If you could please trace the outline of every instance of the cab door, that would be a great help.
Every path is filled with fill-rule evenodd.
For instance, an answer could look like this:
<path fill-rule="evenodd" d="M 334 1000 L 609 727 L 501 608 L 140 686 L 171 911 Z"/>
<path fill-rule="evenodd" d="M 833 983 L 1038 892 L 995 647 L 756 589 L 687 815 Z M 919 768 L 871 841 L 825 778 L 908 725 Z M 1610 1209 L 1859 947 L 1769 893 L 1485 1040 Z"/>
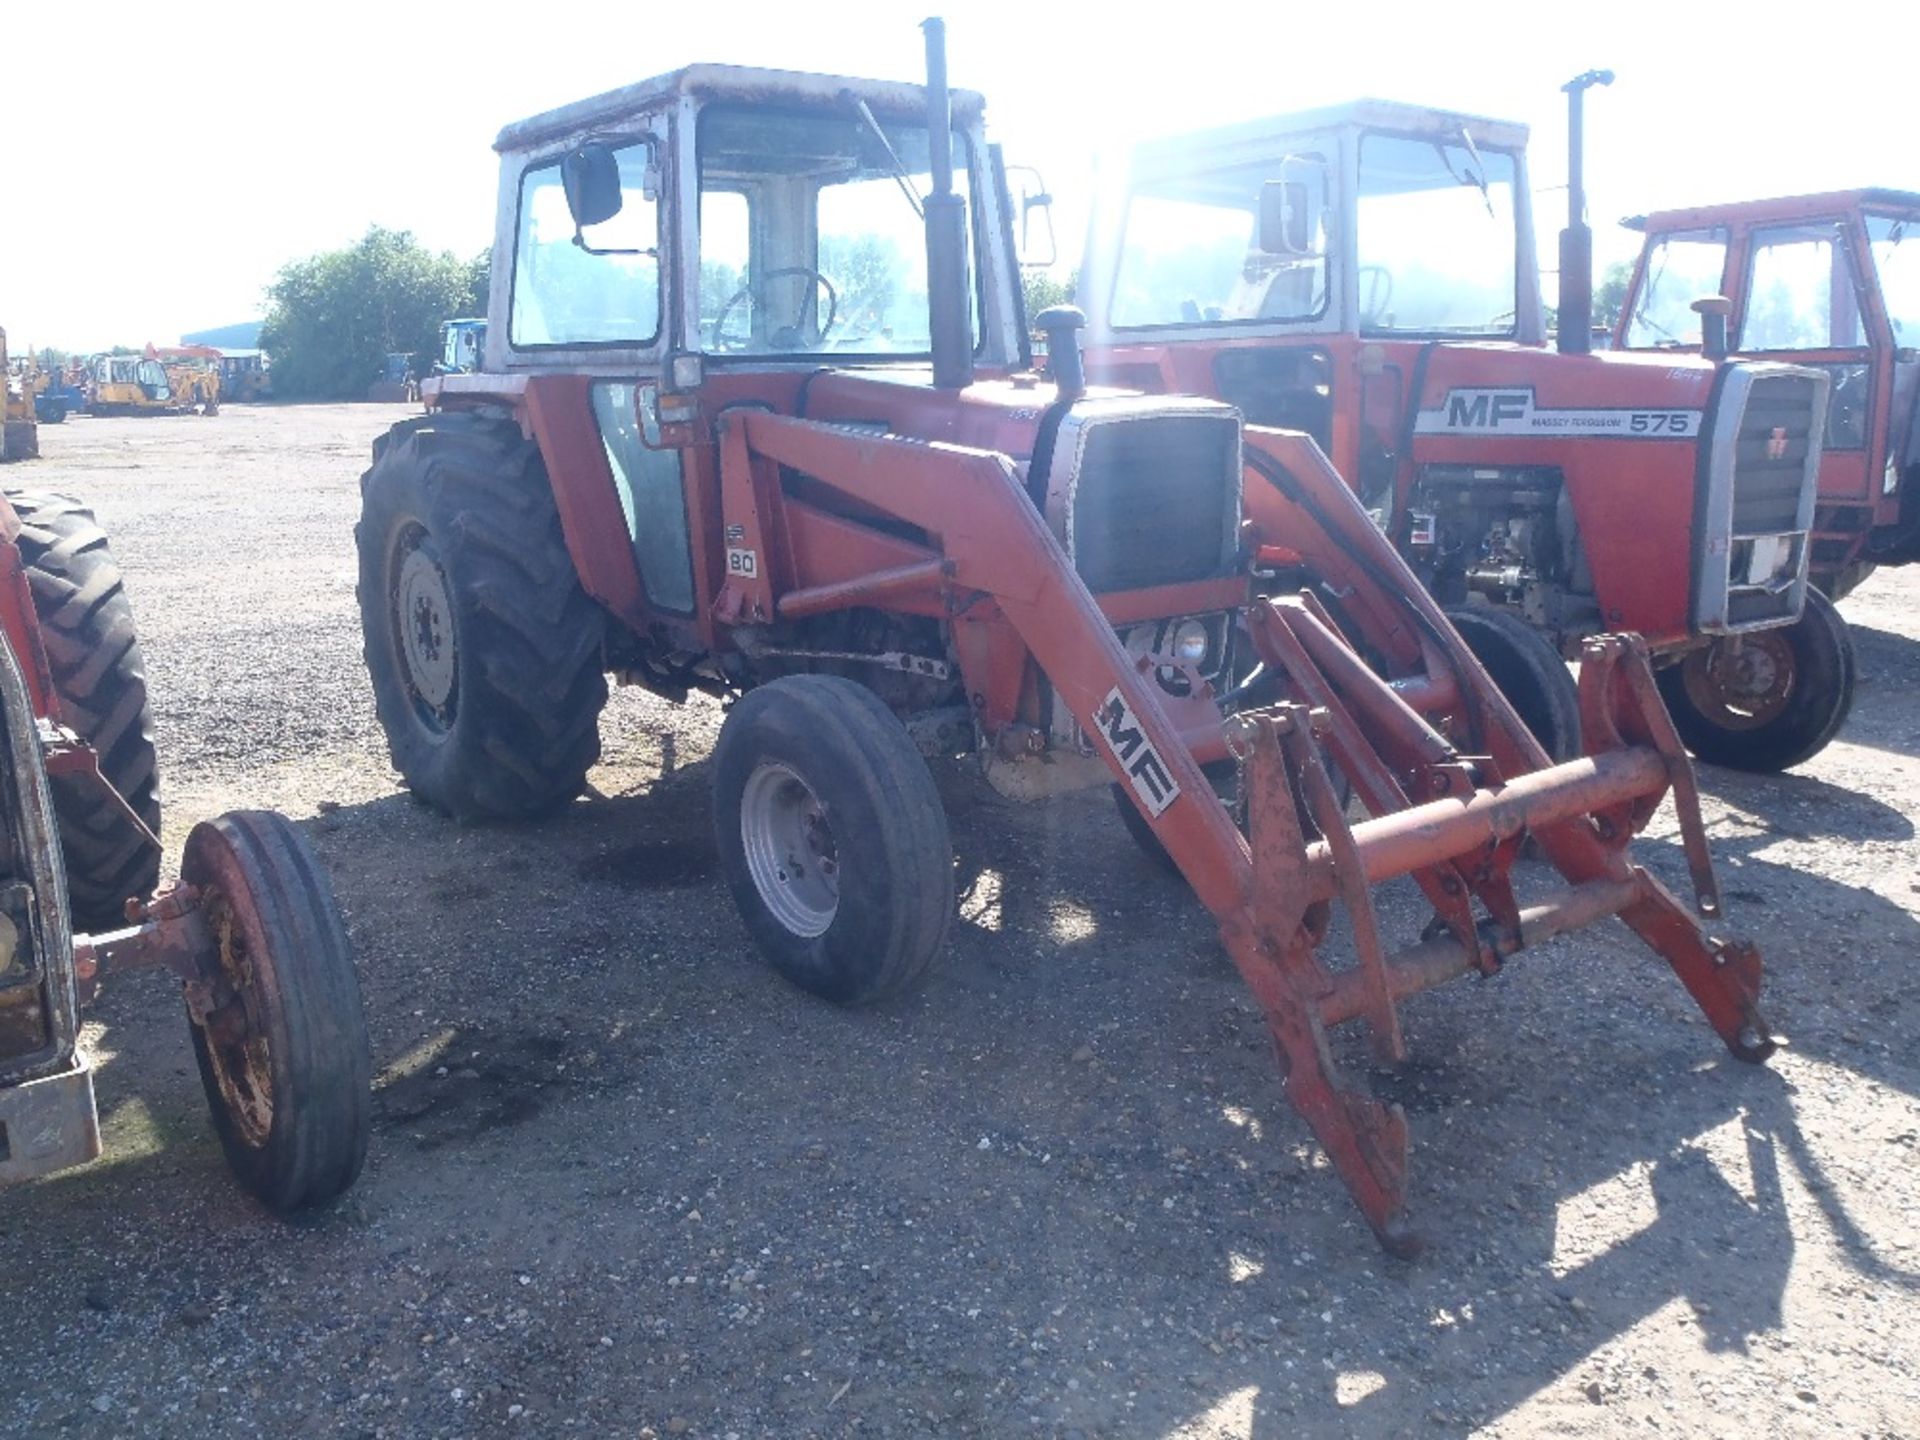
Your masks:
<path fill-rule="evenodd" d="M 1886 347 L 1869 344 L 1882 319 L 1868 287 L 1862 283 L 1856 230 L 1843 216 L 1799 221 L 1755 228 L 1746 247 L 1734 349 L 1741 355 L 1823 368 L 1833 377 L 1818 492 L 1821 505 L 1874 503 L 1883 459 L 1879 458 L 1892 377 L 1886 361 Z"/>

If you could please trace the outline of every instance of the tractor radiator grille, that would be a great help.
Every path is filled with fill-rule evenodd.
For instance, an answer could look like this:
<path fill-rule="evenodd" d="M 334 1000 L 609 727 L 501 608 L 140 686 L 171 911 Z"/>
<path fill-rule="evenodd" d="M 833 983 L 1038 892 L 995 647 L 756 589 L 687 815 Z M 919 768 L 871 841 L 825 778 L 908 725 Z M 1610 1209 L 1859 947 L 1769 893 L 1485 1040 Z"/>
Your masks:
<path fill-rule="evenodd" d="M 1064 539 L 1078 573 L 1094 593 L 1141 589 L 1229 574 L 1236 561 L 1241 510 L 1240 429 L 1237 413 L 1219 405 L 1158 400 L 1084 403 L 1063 423 L 1056 441 L 1056 465 L 1072 466 L 1064 491 Z"/>
<path fill-rule="evenodd" d="M 1821 371 L 1783 365 L 1743 363 L 1730 366 L 1713 419 L 1709 442 L 1696 600 L 1698 628 L 1709 633 L 1728 633 L 1779 625 L 1797 618 L 1803 606 L 1811 544 L 1811 528 L 1830 379 Z"/>

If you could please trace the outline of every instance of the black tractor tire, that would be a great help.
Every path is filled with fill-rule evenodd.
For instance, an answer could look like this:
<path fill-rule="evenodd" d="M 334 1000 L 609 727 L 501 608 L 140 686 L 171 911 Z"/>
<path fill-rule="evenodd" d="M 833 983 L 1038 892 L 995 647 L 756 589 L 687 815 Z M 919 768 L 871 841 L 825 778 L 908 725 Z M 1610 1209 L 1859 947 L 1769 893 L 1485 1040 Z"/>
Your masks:
<path fill-rule="evenodd" d="M 1473 606 L 1447 610 L 1448 619 L 1548 755 L 1556 763 L 1578 758 L 1581 752 L 1578 688 L 1562 657 L 1540 633 L 1513 614 L 1489 607 Z"/>
<path fill-rule="evenodd" d="M 539 449 L 512 424 L 476 415 L 439 413 L 401 423 L 374 445 L 374 463 L 362 479 L 362 514 L 355 529 L 365 658 L 394 764 L 417 797 L 462 821 L 525 819 L 551 812 L 578 796 L 599 753 L 598 717 L 608 695 L 602 659 L 607 617 L 580 586 Z"/>
<path fill-rule="evenodd" d="M 182 878 L 200 890 L 202 911 L 217 950 L 219 1008 L 205 1025 L 189 1019 L 193 1045 L 216 1132 L 230 1167 L 243 1186 L 269 1208 L 283 1214 L 326 1203 L 347 1189 L 362 1170 L 371 1128 L 370 1045 L 351 948 L 325 871 L 300 831 L 276 812 L 245 811 L 225 814 L 193 828 L 182 856 Z"/>
<path fill-rule="evenodd" d="M 155 836 L 161 827 L 157 756 L 143 658 L 121 573 L 110 552 L 106 535 L 86 506 L 68 497 L 7 492 L 23 526 L 18 541 L 62 718 L 94 749 L 101 772 Z M 90 776 L 64 775 L 50 779 L 75 927 L 85 932 L 122 926 L 126 899 L 151 895 L 159 879 L 161 850 Z"/>
<path fill-rule="evenodd" d="M 1728 768 L 1758 773 L 1778 773 L 1804 762 L 1823 750 L 1840 730 L 1850 712 L 1856 685 L 1856 662 L 1847 624 L 1826 596 L 1810 586 L 1801 619 L 1791 626 L 1748 634 L 1739 640 L 1765 668 L 1755 679 L 1747 669 L 1740 672 L 1745 694 L 1721 680 L 1722 649 L 1732 642 L 1718 639 L 1657 673 L 1657 680 L 1681 739 L 1699 760 Z M 1757 703 L 1750 697 L 1756 688 L 1762 693 Z"/>
<path fill-rule="evenodd" d="M 747 693 L 728 713 L 714 754 L 714 810 L 718 855 L 735 903 L 758 949 L 782 976 L 811 994 L 845 1005 L 872 1004 L 903 992 L 922 979 L 943 945 L 955 907 L 953 856 L 945 812 L 927 765 L 902 724 L 870 690 L 849 680 L 824 674 L 780 678 Z"/>
<path fill-rule="evenodd" d="M 1117 783 L 1109 786 L 1115 806 L 1124 828 L 1144 857 L 1157 868 L 1174 877 L 1182 877 L 1179 867 L 1133 799 L 1129 790 Z M 1235 822 L 1245 829 L 1244 815 L 1236 813 L 1239 765 L 1231 759 L 1206 763 L 1202 769 L 1217 795 L 1235 812 Z M 1336 785 L 1340 785 L 1344 777 L 1338 777 L 1336 772 Z"/>

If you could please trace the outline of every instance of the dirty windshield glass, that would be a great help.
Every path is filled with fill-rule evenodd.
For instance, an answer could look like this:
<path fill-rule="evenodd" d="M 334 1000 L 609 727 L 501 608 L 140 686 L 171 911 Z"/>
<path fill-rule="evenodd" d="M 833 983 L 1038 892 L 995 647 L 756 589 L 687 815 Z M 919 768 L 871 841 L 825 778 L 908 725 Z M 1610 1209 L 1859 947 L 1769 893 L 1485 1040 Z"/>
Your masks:
<path fill-rule="evenodd" d="M 1358 269 L 1355 277 L 1362 331 L 1449 334 L 1508 334 L 1514 330 L 1517 299 L 1515 162 L 1509 154 L 1467 144 L 1465 137 L 1442 141 L 1368 133 L 1360 145 L 1357 211 Z"/>
<path fill-rule="evenodd" d="M 1665 233 L 1650 248 L 1641 285 L 1628 324 L 1625 341 L 1628 348 L 1694 348 L 1701 343 L 1700 316 L 1690 308 L 1697 299 L 1721 293 L 1729 237 L 1723 228 Z"/>
<path fill-rule="evenodd" d="M 700 345 L 714 354 L 925 354 L 930 350 L 925 233 L 917 202 L 931 190 L 928 133 L 924 125 L 880 121 L 884 142 L 851 105 L 841 113 L 812 115 L 716 107 L 703 111 L 699 124 L 701 262 L 699 301 Z M 955 191 L 967 195 L 968 144 L 954 135 Z"/>
<path fill-rule="evenodd" d="M 574 344 L 645 344 L 657 337 L 660 317 L 657 206 L 644 195 L 649 152 L 644 142 L 615 149 L 624 203 L 611 219 L 585 229 L 585 247 L 574 242 L 574 225 L 563 193 L 559 160 L 528 169 L 522 177 L 514 264 L 510 334 L 514 347 Z"/>
<path fill-rule="evenodd" d="M 1116 328 L 1316 318 L 1326 307 L 1325 211 L 1327 170 L 1318 155 L 1237 167 L 1189 171 L 1172 180 L 1139 185 L 1129 199 L 1109 321 Z M 1284 176 L 1307 187 L 1310 223 L 1305 255 L 1270 255 L 1258 249 L 1257 218 L 1263 186 Z"/>
<path fill-rule="evenodd" d="M 1867 219 L 1869 243 L 1885 305 L 1892 323 L 1895 344 L 1902 347 L 1920 347 L 1920 217 L 1898 218 L 1871 215 Z"/>

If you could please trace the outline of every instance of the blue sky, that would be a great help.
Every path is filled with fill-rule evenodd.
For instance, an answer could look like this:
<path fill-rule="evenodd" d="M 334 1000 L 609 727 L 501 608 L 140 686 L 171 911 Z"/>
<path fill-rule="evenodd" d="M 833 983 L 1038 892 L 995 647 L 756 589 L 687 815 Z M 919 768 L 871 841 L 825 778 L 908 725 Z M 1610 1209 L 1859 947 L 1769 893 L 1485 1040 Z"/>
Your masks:
<path fill-rule="evenodd" d="M 490 240 L 496 169 L 489 143 L 502 122 L 695 60 L 713 60 L 913 79 L 921 75 L 920 4 L 598 4 L 262 4 L 220 7 L 217 21 L 184 25 L 179 8 L 108 0 L 82 8 L 9 4 L 0 29 L 0 73 L 15 156 L 0 217 L 0 319 L 15 346 L 137 344 L 259 314 L 262 289 L 284 260 L 353 240 L 370 222 L 411 229 L 433 245 L 471 254 Z M 1529 121 L 1544 252 L 1564 213 L 1564 79 L 1589 67 L 1613 68 L 1620 79 L 1589 101 L 1589 190 L 1602 261 L 1633 252 L 1618 216 L 1684 202 L 1872 184 L 1920 189 L 1908 61 L 1920 22 L 1909 5 L 1516 4 L 1050 4 L 953 1 L 947 6 L 954 82 L 988 94 L 990 128 L 1016 162 L 1039 163 L 1060 200 L 1065 260 L 1074 258 L 1094 156 L 1142 136 L 1372 95 Z"/>

